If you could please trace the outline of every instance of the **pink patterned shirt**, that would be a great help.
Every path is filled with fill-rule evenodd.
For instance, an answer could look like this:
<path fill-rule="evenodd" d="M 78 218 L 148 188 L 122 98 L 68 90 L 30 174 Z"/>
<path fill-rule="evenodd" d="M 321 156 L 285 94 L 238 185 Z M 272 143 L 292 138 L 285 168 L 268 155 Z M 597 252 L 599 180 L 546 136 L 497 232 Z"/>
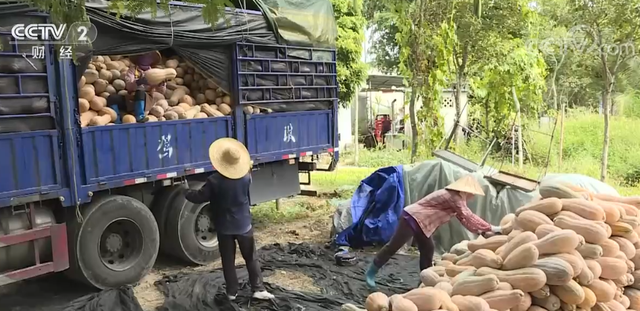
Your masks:
<path fill-rule="evenodd" d="M 446 223 L 454 216 L 460 221 L 465 228 L 475 234 L 491 231 L 491 225 L 481 218 L 473 213 L 468 207 L 465 199 L 459 192 L 443 189 L 434 192 L 428 195 L 417 202 L 406 207 L 404 210 L 415 219 L 417 223 L 427 237 L 431 237 L 436 230 L 442 225 Z"/>

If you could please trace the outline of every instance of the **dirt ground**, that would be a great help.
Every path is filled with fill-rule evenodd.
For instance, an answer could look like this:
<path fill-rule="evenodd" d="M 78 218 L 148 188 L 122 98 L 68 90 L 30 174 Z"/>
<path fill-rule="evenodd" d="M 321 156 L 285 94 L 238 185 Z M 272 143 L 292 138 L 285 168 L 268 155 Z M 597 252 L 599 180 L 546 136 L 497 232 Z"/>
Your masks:
<path fill-rule="evenodd" d="M 283 224 L 260 225 L 255 227 L 258 248 L 264 245 L 289 242 L 298 243 L 304 242 L 317 243 L 325 243 L 329 240 L 331 225 L 330 216 L 326 216 Z M 220 267 L 220 260 L 206 266 L 192 267 L 184 267 L 163 256 L 160 256 L 154 269 L 134 289 L 137 298 L 145 311 L 153 311 L 164 302 L 164 297 L 156 288 L 154 283 L 165 275 L 193 271 L 204 271 Z M 312 292 L 319 292 L 318 288 L 314 286 L 312 279 L 303 274 L 287 271 L 276 271 L 273 275 L 266 277 L 264 281 L 292 290 Z M 238 252 L 236 263 L 242 265 L 243 261 Z"/>

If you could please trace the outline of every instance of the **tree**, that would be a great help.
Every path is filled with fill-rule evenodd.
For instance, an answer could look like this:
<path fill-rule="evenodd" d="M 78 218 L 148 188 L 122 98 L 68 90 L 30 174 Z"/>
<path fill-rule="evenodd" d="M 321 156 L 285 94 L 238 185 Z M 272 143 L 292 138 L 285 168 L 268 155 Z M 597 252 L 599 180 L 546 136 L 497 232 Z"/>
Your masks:
<path fill-rule="evenodd" d="M 640 5 L 640 0 L 619 1 L 607 0 L 588 1 L 570 1 L 571 8 L 577 20 L 576 24 L 583 23 L 575 28 L 574 48 L 594 56 L 599 62 L 601 85 L 601 104 L 604 121 L 604 131 L 600 180 L 605 181 L 607 176 L 608 158 L 610 139 L 610 113 L 612 94 L 618 78 L 625 63 L 635 57 L 636 43 L 640 34 L 638 20 L 640 20 L 640 13 L 637 9 Z M 584 34 L 583 38 L 579 37 L 580 33 Z"/>
<path fill-rule="evenodd" d="M 335 15 L 338 28 L 338 35 L 336 45 L 337 50 L 338 72 L 338 82 L 340 86 L 339 100 L 344 107 L 348 106 L 358 91 L 359 87 L 366 78 L 367 74 L 367 66 L 361 60 L 363 50 L 362 46 L 365 39 L 364 30 L 366 24 L 366 20 L 363 15 L 362 6 L 362 0 L 332 0 Z"/>

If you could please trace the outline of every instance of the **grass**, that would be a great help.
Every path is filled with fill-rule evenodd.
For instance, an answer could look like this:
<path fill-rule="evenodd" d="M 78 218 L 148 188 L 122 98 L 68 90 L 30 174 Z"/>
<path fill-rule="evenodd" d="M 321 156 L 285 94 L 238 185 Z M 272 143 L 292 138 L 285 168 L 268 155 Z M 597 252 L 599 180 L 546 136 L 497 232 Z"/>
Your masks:
<path fill-rule="evenodd" d="M 487 165 L 538 180 L 546 170 L 550 173 L 578 173 L 599 179 L 603 131 L 603 122 L 600 116 L 573 111 L 567 115 L 564 134 L 563 160 L 561 165 L 559 159 L 559 128 L 549 149 L 551 126 L 543 126 L 533 123 L 528 123 L 527 128 L 532 130 L 523 132 L 529 153 L 522 170 L 511 164 L 511 158 L 492 154 L 487 162 Z M 339 168 L 333 172 L 312 172 L 312 186 L 322 194 L 318 198 L 296 197 L 281 200 L 281 207 L 277 210 L 274 202 L 262 204 L 253 209 L 254 218 L 261 223 L 281 223 L 315 217 L 325 217 L 333 212 L 331 200 L 349 199 L 361 180 L 380 167 L 410 163 L 410 151 L 381 149 L 376 150 L 360 149 L 357 165 L 352 151 L 342 151 Z M 640 195 L 640 122 L 636 119 L 617 117 L 612 119 L 608 175 L 607 183 L 613 186 L 623 195 Z M 455 148 L 457 153 L 478 162 L 486 147 L 484 141 L 472 140 Z M 417 162 L 432 159 L 431 154 L 419 154 Z M 548 169 L 546 164 L 549 151 L 550 152 Z"/>

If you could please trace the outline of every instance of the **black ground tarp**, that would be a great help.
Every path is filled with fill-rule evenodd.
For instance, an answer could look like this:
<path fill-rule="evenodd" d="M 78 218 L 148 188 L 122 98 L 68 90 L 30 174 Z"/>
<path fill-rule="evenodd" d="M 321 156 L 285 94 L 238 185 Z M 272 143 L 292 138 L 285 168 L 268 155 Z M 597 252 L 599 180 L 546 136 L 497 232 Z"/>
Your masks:
<path fill-rule="evenodd" d="M 370 254 L 358 253 L 359 263 L 354 266 L 337 266 L 333 258 L 334 252 L 321 246 L 303 243 L 283 245 L 276 244 L 264 247 L 259 251 L 264 275 L 268 276 L 278 270 L 299 272 L 309 276 L 320 290 L 319 294 L 290 291 L 272 284 L 265 285 L 276 297 L 275 301 L 263 302 L 250 299 L 250 289 L 246 283 L 247 277 L 244 267 L 238 267 L 238 276 L 243 284 L 237 301 L 232 303 L 226 299 L 223 276 L 220 270 L 200 273 L 169 275 L 155 284 L 165 297 L 165 303 L 158 309 L 162 311 L 216 311 L 249 310 L 281 311 L 286 310 L 338 310 L 343 303 L 362 303 L 370 293 L 364 282 L 364 271 L 373 258 Z M 143 311 L 129 288 L 123 288 L 119 290 L 109 290 L 84 296 L 62 307 L 41 309 L 32 307 L 18 309 L 7 300 L 1 297 L 3 304 L 7 303 L 11 311 L 49 310 L 54 311 Z M 388 294 L 402 293 L 414 288 L 419 283 L 418 260 L 415 256 L 396 255 L 383 269 L 378 278 L 379 290 Z M 39 288 L 41 293 L 49 292 L 44 288 Z"/>

